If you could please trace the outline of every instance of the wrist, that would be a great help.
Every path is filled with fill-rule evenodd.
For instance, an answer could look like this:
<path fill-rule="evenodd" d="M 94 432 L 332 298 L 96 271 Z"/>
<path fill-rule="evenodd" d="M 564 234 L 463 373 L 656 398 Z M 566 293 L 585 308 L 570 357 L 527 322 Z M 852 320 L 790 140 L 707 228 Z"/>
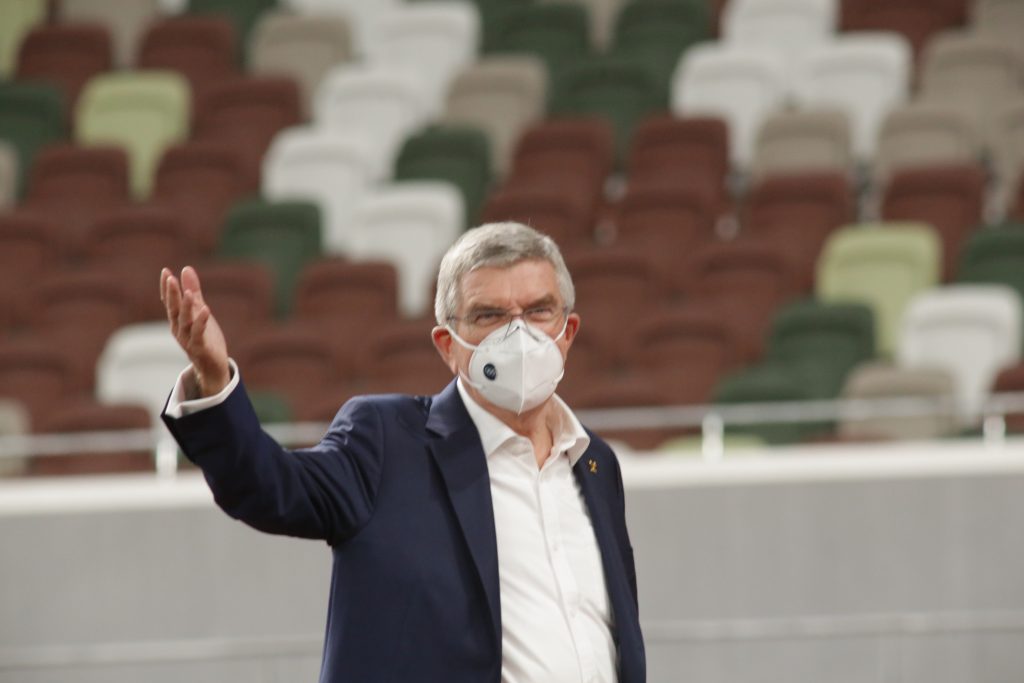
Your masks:
<path fill-rule="evenodd" d="M 202 371 L 194 369 L 196 381 L 200 396 L 204 398 L 214 396 L 222 392 L 229 383 L 231 379 L 231 375 L 230 368 L 226 367 L 222 370 L 210 370 Z"/>

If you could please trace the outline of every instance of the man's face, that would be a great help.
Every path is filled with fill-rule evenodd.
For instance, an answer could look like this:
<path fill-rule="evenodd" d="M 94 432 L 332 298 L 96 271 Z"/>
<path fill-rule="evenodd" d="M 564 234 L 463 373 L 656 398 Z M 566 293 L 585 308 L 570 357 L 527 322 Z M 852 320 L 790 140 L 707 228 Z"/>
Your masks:
<path fill-rule="evenodd" d="M 463 276 L 460 288 L 460 301 L 455 320 L 449 323 L 459 336 L 470 344 L 477 345 L 498 326 L 489 322 L 500 320 L 502 312 L 517 315 L 549 308 L 554 310 L 555 314 L 550 323 L 540 324 L 531 321 L 527 314 L 523 319 L 555 339 L 565 324 L 565 333 L 555 342 L 565 359 L 579 326 L 579 317 L 574 313 L 564 314 L 565 304 L 560 294 L 554 267 L 545 260 L 527 260 L 505 267 L 486 267 L 477 269 Z M 467 373 L 473 351 L 457 343 L 446 328 L 439 326 L 434 329 L 432 334 L 435 345 L 445 362 L 454 374 Z"/>

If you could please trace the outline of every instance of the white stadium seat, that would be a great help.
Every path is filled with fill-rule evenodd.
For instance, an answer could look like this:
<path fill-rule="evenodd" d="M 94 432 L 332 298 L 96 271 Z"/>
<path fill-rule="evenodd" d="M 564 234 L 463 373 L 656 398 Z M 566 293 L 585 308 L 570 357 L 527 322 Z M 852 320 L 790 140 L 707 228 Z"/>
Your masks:
<path fill-rule="evenodd" d="M 732 0 L 724 8 L 722 20 L 723 39 L 729 43 L 744 46 L 764 47 L 779 51 L 788 58 L 799 59 L 802 52 L 833 39 L 838 24 L 838 0 Z"/>
<path fill-rule="evenodd" d="M 355 133 L 344 133 L 302 127 L 283 130 L 274 140 L 264 158 L 262 191 L 265 198 L 272 200 L 308 200 L 316 202 L 321 207 L 324 245 L 326 252 L 345 253 L 348 247 L 348 235 L 347 228 L 354 204 L 371 185 L 382 177 L 382 169 L 376 165 L 364 135 Z"/>
<path fill-rule="evenodd" d="M 438 181 L 408 181 L 382 186 L 369 193 L 357 206 L 351 221 L 350 257 L 361 260 L 385 260 L 394 264 L 398 273 L 400 309 L 406 317 L 418 317 L 430 311 L 433 287 L 441 257 L 462 231 L 464 219 L 462 194 L 451 184 Z"/>
<path fill-rule="evenodd" d="M 833 42 L 819 46 L 805 54 L 793 88 L 799 105 L 813 107 L 835 107 L 845 112 L 850 117 L 855 154 L 861 162 L 869 161 L 875 153 L 878 135 L 883 120 L 888 113 L 908 99 L 912 61 L 911 47 L 906 39 L 894 33 L 855 33 L 841 35 Z"/>
<path fill-rule="evenodd" d="M 980 410 L 999 371 L 1004 367 L 1015 364 L 1020 359 L 1022 314 L 1020 297 L 1014 289 L 999 285 L 957 285 L 924 291 L 911 300 L 904 314 L 902 333 L 897 353 L 897 364 L 903 367 L 944 369 L 953 376 L 959 413 L 964 424 L 975 424 L 980 416 Z"/>
<path fill-rule="evenodd" d="M 674 75 L 671 90 L 671 107 L 674 113 L 685 116 L 700 115 L 719 116 L 726 120 L 729 129 L 731 162 L 745 170 L 751 161 L 757 132 L 768 115 L 783 108 L 787 99 L 788 83 L 786 60 L 771 50 L 746 48 L 715 43 L 703 43 L 692 48 L 683 55 Z"/>
<path fill-rule="evenodd" d="M 348 20 L 353 30 L 354 45 L 358 53 L 365 53 L 365 47 L 369 26 L 381 15 L 389 12 L 402 5 L 402 0 L 280 0 L 281 4 L 301 14 L 318 15 L 342 15 Z"/>
<path fill-rule="evenodd" d="M 168 323 L 160 322 L 136 324 L 120 328 L 109 338 L 97 363 L 96 393 L 98 399 L 105 404 L 128 403 L 142 405 L 149 411 L 155 423 L 159 422 L 159 416 L 163 409 L 170 390 L 179 375 L 189 364 L 188 358 L 170 332 Z"/>

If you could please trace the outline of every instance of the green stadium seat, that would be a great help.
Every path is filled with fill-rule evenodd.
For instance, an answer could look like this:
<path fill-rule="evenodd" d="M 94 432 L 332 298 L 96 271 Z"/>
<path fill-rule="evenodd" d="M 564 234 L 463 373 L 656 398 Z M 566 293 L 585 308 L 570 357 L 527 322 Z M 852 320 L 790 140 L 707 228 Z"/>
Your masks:
<path fill-rule="evenodd" d="M 13 72 L 17 59 L 18 51 L 25 34 L 36 25 L 42 23 L 46 18 L 49 4 L 48 0 L 5 0 L 0 6 L 0 78 L 9 77 Z"/>
<path fill-rule="evenodd" d="M 958 267 L 957 281 L 967 283 L 1005 284 L 1015 288 L 1024 299 L 1024 223 L 1008 223 L 1000 226 L 986 228 L 974 233 L 964 247 Z"/>
<path fill-rule="evenodd" d="M 556 75 L 562 66 L 570 61 L 586 55 L 590 50 L 588 18 L 585 7 L 579 5 L 560 3 L 518 6 L 504 12 L 496 19 L 490 44 L 485 44 L 485 52 L 524 52 L 533 54 L 543 59 L 552 75 Z"/>
<path fill-rule="evenodd" d="M 144 71 L 107 74 L 92 79 L 82 92 L 76 114 L 75 129 L 76 141 L 84 145 L 120 145 L 129 155 L 132 192 L 136 198 L 143 199 L 149 196 L 158 162 L 165 149 L 187 138 L 189 126 L 190 96 L 188 82 L 178 73 L 159 71 Z"/>
<path fill-rule="evenodd" d="M 615 128 L 618 157 L 623 158 L 628 148 L 634 127 L 643 118 L 655 112 L 667 109 L 668 93 L 664 83 L 641 62 L 628 58 L 600 56 L 579 60 L 564 67 L 556 80 L 556 86 L 552 89 L 551 114 L 572 116 L 597 115 L 608 119 Z"/>
<path fill-rule="evenodd" d="M 800 376 L 783 364 L 762 364 L 730 375 L 720 382 L 715 390 L 714 403 L 724 405 L 758 403 L 774 403 L 813 400 L 817 398 L 812 390 L 802 382 Z M 797 443 L 829 429 L 828 422 L 784 422 L 735 424 L 725 420 L 725 433 L 728 437 L 743 436 L 753 436 L 771 445 Z"/>
<path fill-rule="evenodd" d="M 881 355 L 889 357 L 895 350 L 904 308 L 913 295 L 938 283 L 941 270 L 941 241 L 932 227 L 920 223 L 879 223 L 844 227 L 832 233 L 826 242 L 818 262 L 816 292 L 819 299 L 828 302 L 858 302 L 867 304 L 874 311 L 876 328 L 876 350 Z"/>
<path fill-rule="evenodd" d="M 674 70 L 682 53 L 693 44 L 712 38 L 710 7 L 702 0 L 634 0 L 623 7 L 615 24 L 611 53 L 616 55 L 627 56 L 643 61 L 662 79 L 663 87 L 667 88 Z"/>
<path fill-rule="evenodd" d="M 52 86 L 39 84 L 0 83 L 0 140 L 10 146 L 16 154 L 19 179 L 18 185 L 23 191 L 27 176 L 38 150 L 44 145 L 65 139 L 66 129 L 63 99 L 59 90 Z"/>
<path fill-rule="evenodd" d="M 474 224 L 491 183 L 491 166 L 487 135 L 478 129 L 449 126 L 436 126 L 427 129 L 407 139 L 400 151 L 395 164 L 394 180 L 440 180 L 452 183 L 461 191 L 464 200 L 466 226 Z"/>
<path fill-rule="evenodd" d="M 270 268 L 275 278 L 276 312 L 283 317 L 291 311 L 295 286 L 299 274 L 305 265 L 321 256 L 321 236 L 320 211 L 316 205 L 308 202 L 280 202 L 272 203 L 261 200 L 253 200 L 236 204 L 228 213 L 218 254 L 225 259 L 257 262 Z"/>

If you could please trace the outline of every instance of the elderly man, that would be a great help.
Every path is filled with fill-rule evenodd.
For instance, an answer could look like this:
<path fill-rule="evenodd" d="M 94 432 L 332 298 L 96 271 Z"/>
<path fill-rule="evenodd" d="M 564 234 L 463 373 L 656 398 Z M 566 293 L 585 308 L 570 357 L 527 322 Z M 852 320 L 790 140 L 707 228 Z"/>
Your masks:
<path fill-rule="evenodd" d="M 396 395 L 358 397 L 346 402 L 317 446 L 288 452 L 261 431 L 219 327 L 203 298 L 197 273 L 186 267 L 179 280 L 166 269 L 161 273 L 161 292 L 173 334 L 192 360 L 172 392 L 163 418 L 188 457 L 201 467 L 219 506 L 232 516 L 266 532 L 326 540 L 333 550 L 333 572 L 321 676 L 322 682 L 555 683 L 637 683 L 645 680 L 645 656 L 638 616 L 634 562 L 624 518 L 623 488 L 616 456 L 604 442 L 584 428 L 554 392 L 581 320 L 573 311 L 574 286 L 554 241 L 524 225 L 503 222 L 470 230 L 453 245 L 443 259 L 438 276 L 433 343 L 456 379 L 433 398 Z"/>

